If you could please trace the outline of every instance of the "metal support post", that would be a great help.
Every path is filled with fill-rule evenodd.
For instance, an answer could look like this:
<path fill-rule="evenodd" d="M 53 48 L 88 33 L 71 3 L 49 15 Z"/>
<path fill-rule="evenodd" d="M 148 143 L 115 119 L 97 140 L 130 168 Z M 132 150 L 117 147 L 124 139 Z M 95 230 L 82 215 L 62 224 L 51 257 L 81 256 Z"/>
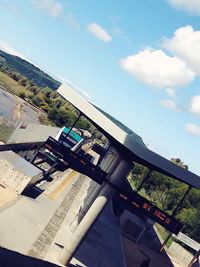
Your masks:
<path fill-rule="evenodd" d="M 30 163 L 33 163 L 33 165 L 35 160 L 36 160 L 39 150 L 40 149 L 37 149 L 34 154 L 32 158 L 30 159 Z"/>
<path fill-rule="evenodd" d="M 160 249 L 160 252 L 162 252 L 165 246 L 171 237 L 173 233 L 170 233 L 165 240 L 162 245 Z"/>
<path fill-rule="evenodd" d="M 191 186 L 189 186 L 186 192 L 180 201 L 177 206 L 172 213 L 172 216 L 175 216 L 179 209 L 182 203 L 191 189 Z M 172 234 L 173 233 L 170 233 L 165 240 L 162 245 L 160 249 L 160 253 L 162 251 L 169 240 L 171 238 Z"/>
<path fill-rule="evenodd" d="M 66 137 L 68 137 L 73 128 L 76 124 L 78 120 L 79 120 L 82 115 L 82 113 L 80 112 L 77 118 L 74 122 L 70 128 L 69 132 L 67 133 Z"/>
<path fill-rule="evenodd" d="M 49 178 L 47 177 L 49 176 L 55 171 L 56 167 L 58 164 L 56 161 L 45 173 L 44 172 L 43 179 Z"/>
<path fill-rule="evenodd" d="M 146 176 L 143 180 L 139 186 L 136 191 L 139 192 L 141 189 L 143 185 L 147 180 L 149 178 L 150 178 L 152 171 L 153 170 L 149 170 Z"/>
<path fill-rule="evenodd" d="M 93 224 L 101 213 L 103 209 L 108 202 L 108 201 L 112 199 L 116 192 L 116 189 L 112 188 L 107 184 L 105 184 L 100 193 L 91 206 L 87 213 L 84 217 L 81 222 L 76 229 L 68 243 L 69 245 L 68 247 L 64 248 L 61 256 L 58 261 L 66 266 L 71 260 L 84 238 L 87 233 L 92 226 Z M 127 175 L 131 168 L 130 164 L 124 160 L 122 158 L 120 162 L 114 171 L 110 178 L 110 181 L 116 185 L 120 185 Z"/>
<path fill-rule="evenodd" d="M 190 263 L 189 263 L 188 267 L 192 267 L 193 265 L 200 255 L 200 249 L 194 256 Z"/>
<path fill-rule="evenodd" d="M 190 186 L 192 185 L 189 185 L 187 190 L 184 195 L 180 201 L 177 206 L 172 213 L 172 216 L 175 216 L 179 209 L 182 203 L 188 194 L 192 187 Z"/>
<path fill-rule="evenodd" d="M 109 174 L 107 177 L 108 180 L 110 180 L 110 174 L 112 174 L 117 167 L 120 162 L 120 157 L 115 149 L 111 147 L 109 151 L 107 151 L 107 153 L 100 166 L 102 170 L 103 170 Z M 81 221 L 98 195 L 101 191 L 104 186 L 105 186 L 106 182 L 103 182 L 103 183 L 101 186 L 97 185 L 96 186 L 91 194 L 88 198 L 86 202 L 85 202 L 78 215 L 78 221 L 74 221 L 71 225 L 70 229 L 73 233 Z M 113 151 L 112 152 L 112 153 L 109 152 Z M 109 162 L 109 166 L 108 164 Z"/>

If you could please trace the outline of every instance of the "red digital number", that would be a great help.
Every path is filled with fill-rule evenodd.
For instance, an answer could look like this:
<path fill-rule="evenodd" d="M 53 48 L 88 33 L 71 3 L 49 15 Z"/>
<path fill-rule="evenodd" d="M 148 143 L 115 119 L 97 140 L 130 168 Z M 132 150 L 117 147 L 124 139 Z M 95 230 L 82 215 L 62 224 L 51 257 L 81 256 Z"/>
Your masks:
<path fill-rule="evenodd" d="M 154 215 L 158 217 L 159 219 L 164 220 L 165 220 L 166 216 L 166 215 L 161 212 L 157 210 L 154 212 Z"/>
<path fill-rule="evenodd" d="M 170 218 L 166 218 L 165 222 L 168 224 L 170 224 L 171 220 Z"/>
<path fill-rule="evenodd" d="M 143 206 L 143 208 L 149 211 L 151 210 L 151 206 L 146 203 L 144 203 Z"/>
<path fill-rule="evenodd" d="M 126 200 L 128 199 L 127 196 L 126 196 L 122 194 L 120 194 L 120 197 Z"/>
<path fill-rule="evenodd" d="M 132 201 L 131 203 L 138 208 L 140 207 L 139 204 L 135 203 L 137 202 Z"/>

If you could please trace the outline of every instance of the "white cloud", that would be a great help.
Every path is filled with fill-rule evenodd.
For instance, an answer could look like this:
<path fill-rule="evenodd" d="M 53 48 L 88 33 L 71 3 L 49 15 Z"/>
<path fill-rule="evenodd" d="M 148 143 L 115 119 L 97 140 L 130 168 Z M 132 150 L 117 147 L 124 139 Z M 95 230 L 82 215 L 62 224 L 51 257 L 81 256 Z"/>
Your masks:
<path fill-rule="evenodd" d="M 20 57 L 21 58 L 32 63 L 31 60 L 30 60 L 23 54 L 19 52 L 6 43 L 0 40 L 0 50 L 2 50 L 8 53 L 9 54 Z"/>
<path fill-rule="evenodd" d="M 174 101 L 170 99 L 167 99 L 160 101 L 161 106 L 172 110 L 175 111 L 180 111 L 180 110 L 177 106 L 175 102 L 176 101 Z"/>
<path fill-rule="evenodd" d="M 196 31 L 191 27 L 193 26 L 186 26 L 178 29 L 174 32 L 174 36 L 170 39 L 165 39 L 163 43 L 163 46 L 167 49 L 186 62 L 189 67 L 194 71 L 199 74 L 200 74 L 200 31 Z M 200 0 L 198 0 L 198 1 L 200 5 Z"/>
<path fill-rule="evenodd" d="M 190 112 L 194 113 L 195 114 L 200 116 L 200 95 L 195 95 L 197 96 L 193 96 L 190 103 Z"/>
<path fill-rule="evenodd" d="M 200 136 L 200 127 L 192 123 L 187 123 L 185 127 L 186 127 L 186 129 L 189 133 L 193 135 Z"/>
<path fill-rule="evenodd" d="M 178 87 L 185 86 L 193 81 L 195 74 L 191 69 L 187 67 L 183 61 L 176 57 L 171 57 L 167 55 L 161 50 L 156 50 L 146 49 L 136 54 L 132 55 L 120 60 L 120 64 L 122 68 L 133 76 L 150 86 L 157 87 L 155 88 Z"/>
<path fill-rule="evenodd" d="M 107 31 L 97 24 L 96 23 L 92 23 L 87 26 L 87 30 L 91 33 L 98 39 L 104 42 L 109 42 L 113 39 L 112 38 L 107 32 Z"/>
<path fill-rule="evenodd" d="M 74 16 L 74 14 L 70 13 L 68 14 L 67 15 L 67 22 L 76 30 L 80 30 L 80 26 L 78 22 L 76 20 Z"/>
<path fill-rule="evenodd" d="M 175 98 L 176 96 L 175 90 L 171 88 L 166 88 L 165 91 L 168 96 L 172 98 Z"/>
<path fill-rule="evenodd" d="M 58 17 L 62 12 L 63 11 L 63 7 L 58 1 L 54 0 L 32 0 L 32 3 L 35 9 L 42 10 L 46 12 L 50 15 L 54 17 Z"/>
<path fill-rule="evenodd" d="M 192 14 L 196 15 L 200 15 L 200 1 L 198 0 L 167 0 L 171 6 L 177 9 L 181 9 L 186 11 Z"/>

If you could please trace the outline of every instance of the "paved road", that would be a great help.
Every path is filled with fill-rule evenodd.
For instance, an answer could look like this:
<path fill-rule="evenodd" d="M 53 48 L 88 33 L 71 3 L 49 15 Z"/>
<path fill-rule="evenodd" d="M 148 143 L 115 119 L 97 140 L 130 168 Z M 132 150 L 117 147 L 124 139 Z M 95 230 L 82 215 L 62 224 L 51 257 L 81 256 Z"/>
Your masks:
<path fill-rule="evenodd" d="M 18 97 L 15 96 L 11 94 L 6 91 L 5 92 L 1 86 L 0 87 L 0 116 L 10 120 L 21 120 L 35 123 L 39 123 L 39 118 L 38 120 L 39 114 L 28 106 L 27 103 Z"/>

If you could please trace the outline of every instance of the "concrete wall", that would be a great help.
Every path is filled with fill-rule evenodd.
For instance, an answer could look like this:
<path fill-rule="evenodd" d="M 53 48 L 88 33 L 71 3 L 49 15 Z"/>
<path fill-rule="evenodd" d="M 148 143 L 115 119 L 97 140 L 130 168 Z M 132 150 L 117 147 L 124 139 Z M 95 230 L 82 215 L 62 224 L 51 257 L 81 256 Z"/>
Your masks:
<path fill-rule="evenodd" d="M 3 187 L 7 187 L 14 191 L 15 193 L 20 194 L 25 188 L 29 187 L 37 182 L 42 176 L 42 172 L 37 168 L 30 163 L 19 156 L 12 151 L 3 151 L 5 152 L 0 152 L 0 183 Z"/>
<path fill-rule="evenodd" d="M 55 137 L 60 129 L 61 128 L 43 125 L 32 123 L 24 122 L 20 121 L 17 125 L 16 127 L 6 141 L 7 144 L 17 143 L 40 142 L 46 141 L 49 136 Z"/>
<path fill-rule="evenodd" d="M 138 217 L 132 213 L 127 210 L 125 210 L 120 217 L 120 223 L 122 227 L 122 233 L 126 236 L 135 241 L 139 242 L 146 229 L 146 226 L 144 222 Z"/>
<path fill-rule="evenodd" d="M 134 214 L 127 210 L 125 210 L 120 217 L 120 221 L 122 228 L 122 233 L 127 237 L 137 242 L 138 243 L 143 245 L 148 248 L 157 253 L 159 250 L 161 246 L 160 240 L 155 232 L 154 227 L 154 222 L 149 219 L 143 219 Z"/>

